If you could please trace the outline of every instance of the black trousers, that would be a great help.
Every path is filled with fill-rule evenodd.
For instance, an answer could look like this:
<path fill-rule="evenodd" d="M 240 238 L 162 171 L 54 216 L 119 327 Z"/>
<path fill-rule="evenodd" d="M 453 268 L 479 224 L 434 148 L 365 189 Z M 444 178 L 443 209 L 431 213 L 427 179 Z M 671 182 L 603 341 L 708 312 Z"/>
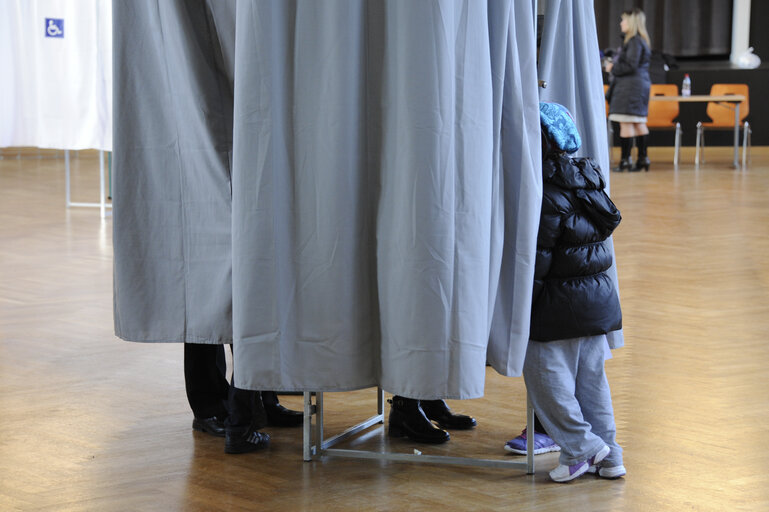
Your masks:
<path fill-rule="evenodd" d="M 224 346 L 219 344 L 202 344 L 184 343 L 184 372 L 186 392 L 189 404 L 195 416 L 201 418 L 217 417 L 226 418 L 225 422 L 228 429 L 245 429 L 251 427 L 262 428 L 265 416 L 259 392 L 237 388 L 226 380 L 226 363 Z"/>

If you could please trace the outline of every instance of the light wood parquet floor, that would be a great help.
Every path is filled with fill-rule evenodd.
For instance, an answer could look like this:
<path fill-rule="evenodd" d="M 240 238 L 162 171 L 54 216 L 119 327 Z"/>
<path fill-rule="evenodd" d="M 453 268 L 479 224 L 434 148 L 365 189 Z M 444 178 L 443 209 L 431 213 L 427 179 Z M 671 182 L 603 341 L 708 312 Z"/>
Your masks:
<path fill-rule="evenodd" d="M 556 462 L 554 455 L 537 456 L 538 471 L 533 477 L 520 471 L 338 459 L 302 463 L 300 429 L 269 429 L 274 442 L 267 452 L 235 456 L 223 454 L 223 440 L 193 432 L 184 390 L 181 345 L 127 343 L 113 337 L 111 219 L 101 221 L 97 209 L 64 209 L 64 159 L 13 158 L 13 151 L 0 161 L 0 511 L 459 510 L 505 510 L 680 511 L 769 510 L 769 222 L 769 148 L 754 148 L 749 170 L 731 170 L 729 148 L 713 149 L 700 169 L 686 162 L 674 170 L 668 149 L 654 149 L 651 173 L 612 174 L 612 196 L 624 215 L 615 237 L 627 344 L 607 364 L 628 477 L 615 482 L 583 477 L 568 485 L 551 484 L 546 473 Z M 524 414 L 522 379 L 503 378 L 489 369 L 486 398 L 452 403 L 452 408 L 478 417 L 477 431 L 453 433 L 449 445 L 429 448 L 384 437 L 380 428 L 360 444 L 397 450 L 505 459 L 502 444 L 521 430 Z M 327 424 L 331 434 L 368 415 L 374 405 L 373 390 L 326 395 Z M 73 160 L 74 201 L 94 201 L 98 195 L 98 161 L 94 153 L 83 153 Z M 299 397 L 285 396 L 282 403 L 299 409 Z M 690 150 L 684 150 L 683 162 L 694 161 Z"/>

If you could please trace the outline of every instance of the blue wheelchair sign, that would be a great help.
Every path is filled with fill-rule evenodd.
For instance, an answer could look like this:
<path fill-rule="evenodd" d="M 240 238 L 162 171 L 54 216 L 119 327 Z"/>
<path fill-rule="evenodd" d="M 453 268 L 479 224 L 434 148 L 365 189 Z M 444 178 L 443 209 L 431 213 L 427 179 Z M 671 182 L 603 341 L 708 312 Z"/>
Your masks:
<path fill-rule="evenodd" d="M 45 37 L 51 37 L 64 38 L 64 19 L 45 18 Z"/>

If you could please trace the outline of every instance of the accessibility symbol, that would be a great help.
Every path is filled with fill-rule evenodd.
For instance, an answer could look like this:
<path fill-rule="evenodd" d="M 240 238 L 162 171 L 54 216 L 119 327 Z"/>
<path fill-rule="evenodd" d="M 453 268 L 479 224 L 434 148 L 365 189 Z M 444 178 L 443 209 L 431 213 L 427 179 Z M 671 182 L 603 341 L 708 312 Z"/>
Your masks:
<path fill-rule="evenodd" d="M 64 19 L 45 18 L 45 37 L 51 37 L 64 38 Z"/>

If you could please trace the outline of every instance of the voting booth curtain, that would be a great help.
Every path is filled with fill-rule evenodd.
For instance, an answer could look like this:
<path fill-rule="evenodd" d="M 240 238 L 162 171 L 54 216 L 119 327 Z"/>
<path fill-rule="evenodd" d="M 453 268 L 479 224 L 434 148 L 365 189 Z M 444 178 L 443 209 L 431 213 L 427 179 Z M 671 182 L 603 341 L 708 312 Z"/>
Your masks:
<path fill-rule="evenodd" d="M 21 146 L 62 149 L 112 149 L 112 27 L 110 2 L 99 0 L 0 0 L 0 61 L 4 70 L 0 75 L 0 147 Z"/>
<path fill-rule="evenodd" d="M 380 385 L 389 392 L 416 398 L 473 398 L 482 396 L 487 362 L 504 375 L 520 375 L 528 337 L 535 248 L 541 198 L 541 174 L 535 18 L 532 2 L 436 0 L 417 2 L 362 2 L 115 0 L 115 185 L 114 214 L 116 334 L 127 340 L 153 342 L 234 343 L 235 385 L 249 389 L 340 391 Z"/>

